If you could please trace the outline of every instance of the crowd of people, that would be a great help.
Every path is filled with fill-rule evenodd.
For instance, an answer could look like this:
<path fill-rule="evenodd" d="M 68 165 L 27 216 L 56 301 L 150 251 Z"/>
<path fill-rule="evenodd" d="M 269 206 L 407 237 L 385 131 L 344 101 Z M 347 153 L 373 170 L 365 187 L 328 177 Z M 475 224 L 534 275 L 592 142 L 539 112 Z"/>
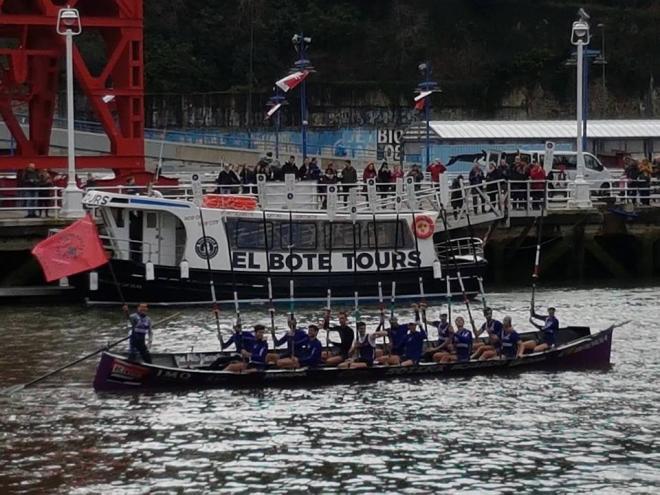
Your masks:
<path fill-rule="evenodd" d="M 539 339 L 524 339 L 514 330 L 511 316 L 505 316 L 501 322 L 495 319 L 491 308 L 484 308 L 484 323 L 473 331 L 467 328 L 465 318 L 457 316 L 452 326 L 446 313 L 440 314 L 438 321 L 426 321 L 426 304 L 414 305 L 415 320 L 401 324 L 395 315 L 391 315 L 387 326 L 383 312 L 376 330 L 369 332 L 366 323 L 357 320 L 355 331 L 350 325 L 347 312 L 340 312 L 336 323 L 331 323 L 331 310 L 326 310 L 320 324 L 310 323 L 305 330 L 299 327 L 295 319 L 288 319 L 288 330 L 278 337 L 275 328 L 271 328 L 272 350 L 266 338 L 266 326 L 259 324 L 251 331 L 246 331 L 237 323 L 231 336 L 226 342 L 220 335 L 222 351 L 234 347 L 236 353 L 228 353 L 218 358 L 209 369 L 244 372 L 272 369 L 292 369 L 306 367 L 366 368 L 376 366 L 412 366 L 424 362 L 448 363 L 480 360 L 520 358 L 527 353 L 544 351 L 556 346 L 559 324 L 554 308 L 549 308 L 546 316 L 530 311 L 530 316 L 541 323 L 533 323 L 539 330 Z M 438 339 L 429 341 L 428 326 L 436 327 Z M 319 338 L 321 330 L 326 332 L 326 346 L 322 344 Z M 139 339 L 147 331 L 136 323 Z M 136 347 L 139 352 L 143 352 L 141 342 Z M 378 339 L 383 339 L 383 343 L 378 345 Z M 143 314 L 145 306 L 139 308 Z"/>
<path fill-rule="evenodd" d="M 50 210 L 55 206 L 54 191 L 55 179 L 57 175 L 52 173 L 47 169 L 43 169 L 37 170 L 34 163 L 29 163 L 25 169 L 18 170 L 16 175 L 17 193 L 17 199 L 19 206 L 24 207 L 27 211 L 26 218 L 34 218 L 42 216 L 46 217 L 50 217 Z"/>

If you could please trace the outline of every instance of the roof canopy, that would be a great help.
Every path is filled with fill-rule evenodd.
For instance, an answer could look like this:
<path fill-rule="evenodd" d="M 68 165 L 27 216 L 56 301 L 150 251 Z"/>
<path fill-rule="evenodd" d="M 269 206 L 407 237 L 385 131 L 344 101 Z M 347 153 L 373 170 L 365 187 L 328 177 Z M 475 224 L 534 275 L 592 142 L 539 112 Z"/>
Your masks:
<path fill-rule="evenodd" d="M 576 121 L 555 121 L 551 120 L 542 121 L 431 121 L 432 140 L 536 140 L 559 139 L 575 139 L 577 134 Z M 588 138 L 630 139 L 660 138 L 660 119 L 655 120 L 588 120 Z M 409 141 L 423 140 L 425 135 L 425 124 L 421 123 L 410 128 L 406 133 L 405 139 Z"/>

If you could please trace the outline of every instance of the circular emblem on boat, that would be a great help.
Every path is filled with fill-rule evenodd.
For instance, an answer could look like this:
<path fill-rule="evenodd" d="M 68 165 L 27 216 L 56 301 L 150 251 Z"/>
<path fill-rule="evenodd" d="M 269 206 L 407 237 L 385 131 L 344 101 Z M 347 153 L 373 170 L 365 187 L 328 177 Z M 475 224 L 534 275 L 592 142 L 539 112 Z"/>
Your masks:
<path fill-rule="evenodd" d="M 198 256 L 203 259 L 212 259 L 217 255 L 218 251 L 218 244 L 216 240 L 212 237 L 206 236 L 198 239 L 195 245 L 195 250 Z"/>

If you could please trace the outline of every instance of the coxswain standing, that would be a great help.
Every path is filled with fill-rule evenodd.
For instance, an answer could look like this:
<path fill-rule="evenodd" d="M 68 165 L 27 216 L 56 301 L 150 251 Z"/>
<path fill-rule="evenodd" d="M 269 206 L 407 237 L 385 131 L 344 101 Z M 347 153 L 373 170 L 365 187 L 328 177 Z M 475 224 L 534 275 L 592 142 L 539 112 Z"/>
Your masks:
<path fill-rule="evenodd" d="M 148 348 L 152 345 L 153 338 L 152 325 L 152 319 L 147 315 L 149 306 L 145 303 L 140 303 L 137 307 L 137 312 L 128 316 L 132 327 L 129 342 L 129 359 L 134 361 L 138 352 L 144 363 L 152 363 L 151 355 Z M 122 309 L 128 315 L 129 309 L 127 305 L 123 305 Z M 148 335 L 148 345 L 145 341 Z"/>
<path fill-rule="evenodd" d="M 555 307 L 548 307 L 548 315 L 542 315 L 535 313 L 532 307 L 530 311 L 530 322 L 543 333 L 540 341 L 531 340 L 523 343 L 523 352 L 541 352 L 550 349 L 556 345 L 556 334 L 559 329 L 559 322 L 555 315 Z M 541 320 L 545 323 L 541 325 L 534 322 L 533 319 Z"/>
<path fill-rule="evenodd" d="M 242 358 L 249 360 L 248 362 L 242 361 L 229 364 L 225 369 L 225 371 L 239 372 L 245 371 L 250 372 L 262 370 L 266 369 L 266 358 L 268 350 L 268 344 L 264 337 L 265 331 L 265 326 L 258 324 L 254 326 L 254 339 L 250 351 L 244 348 L 240 351 Z"/>
<path fill-rule="evenodd" d="M 354 369 L 361 368 L 365 368 L 373 366 L 376 356 L 376 339 L 380 337 L 386 337 L 389 332 L 378 330 L 368 335 L 366 331 L 366 324 L 363 322 L 357 322 L 358 337 L 351 349 L 350 354 L 352 357 L 339 364 L 337 368 L 349 368 Z"/>

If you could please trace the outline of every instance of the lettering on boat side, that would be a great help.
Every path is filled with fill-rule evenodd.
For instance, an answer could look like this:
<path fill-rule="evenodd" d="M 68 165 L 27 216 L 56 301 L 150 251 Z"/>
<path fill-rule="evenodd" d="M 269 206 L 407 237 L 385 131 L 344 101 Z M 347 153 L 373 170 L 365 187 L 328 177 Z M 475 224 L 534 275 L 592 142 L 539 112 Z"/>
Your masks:
<path fill-rule="evenodd" d="M 114 360 L 111 372 L 111 377 L 116 378 L 120 378 L 141 379 L 149 373 L 148 369 L 138 365 L 132 364 L 124 361 Z"/>
<path fill-rule="evenodd" d="M 358 270 L 394 269 L 416 268 L 421 262 L 420 251 L 400 252 L 394 252 L 384 251 L 379 253 L 377 260 L 375 253 L 367 252 L 358 253 L 356 257 L 353 253 L 343 253 L 332 261 L 329 253 L 306 253 L 300 254 L 268 253 L 269 269 L 275 271 L 325 271 L 331 268 L 338 269 L 353 270 L 355 264 Z M 232 264 L 235 269 L 244 270 L 262 270 L 266 268 L 265 257 L 262 253 L 234 251 L 232 255 Z M 195 248 L 198 255 L 204 259 L 203 243 L 201 238 L 197 243 Z M 212 258 L 217 252 L 218 248 L 216 243 L 213 251 L 209 248 Z M 337 264 L 337 259 L 341 260 L 342 264 Z"/>
<path fill-rule="evenodd" d="M 98 192 L 89 192 L 85 194 L 85 195 L 82 201 L 84 205 L 95 206 L 103 206 L 109 203 L 110 199 L 110 196 L 106 194 Z"/>
<path fill-rule="evenodd" d="M 156 376 L 160 377 L 165 378 L 169 380 L 175 380 L 186 381 L 190 379 L 191 375 L 189 372 L 178 371 L 174 370 L 169 370 L 159 369 Z"/>

